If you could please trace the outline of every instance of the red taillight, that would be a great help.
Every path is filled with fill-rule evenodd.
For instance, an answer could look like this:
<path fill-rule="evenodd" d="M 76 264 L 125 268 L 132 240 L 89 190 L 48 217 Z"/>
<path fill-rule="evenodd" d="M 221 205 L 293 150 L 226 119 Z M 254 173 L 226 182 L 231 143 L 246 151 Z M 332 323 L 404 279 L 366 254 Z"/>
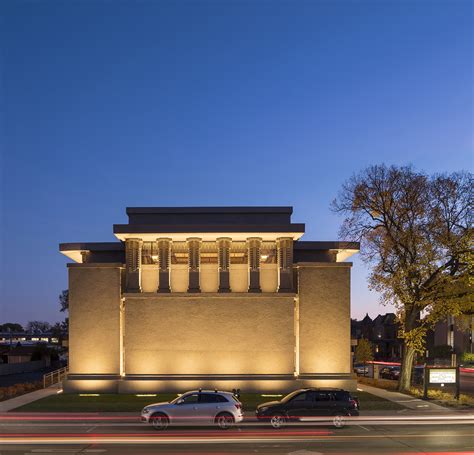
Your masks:
<path fill-rule="evenodd" d="M 235 403 L 235 407 L 238 409 L 241 409 L 242 407 L 241 403 Z"/>
<path fill-rule="evenodd" d="M 356 400 L 352 399 L 351 398 L 350 403 L 351 405 L 357 408 L 358 406 L 358 402 Z"/>

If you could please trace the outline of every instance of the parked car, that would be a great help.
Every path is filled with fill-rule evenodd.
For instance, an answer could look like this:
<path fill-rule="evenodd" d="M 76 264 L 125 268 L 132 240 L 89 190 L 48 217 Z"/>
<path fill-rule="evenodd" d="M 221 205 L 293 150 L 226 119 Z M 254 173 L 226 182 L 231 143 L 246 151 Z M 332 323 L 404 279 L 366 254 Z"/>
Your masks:
<path fill-rule="evenodd" d="M 399 379 L 400 373 L 400 367 L 396 366 L 392 366 L 394 367 L 386 367 L 382 368 L 379 372 L 379 377 L 384 379 L 397 380 Z"/>
<path fill-rule="evenodd" d="M 259 420 L 268 422 L 276 429 L 283 427 L 287 422 L 309 421 L 312 417 L 329 416 L 336 428 L 342 428 L 345 424 L 345 416 L 359 416 L 359 403 L 357 398 L 352 396 L 351 393 L 342 389 L 318 388 L 310 388 L 297 390 L 287 395 L 279 401 L 275 401 L 259 404 L 256 410 L 256 415 Z"/>
<path fill-rule="evenodd" d="M 357 364 L 355 365 L 354 366 L 354 372 L 358 375 L 367 375 L 369 372 L 369 367 L 366 365 L 361 364 Z"/>
<path fill-rule="evenodd" d="M 238 399 L 232 392 L 204 390 L 186 392 L 169 402 L 154 403 L 144 407 L 141 413 L 141 421 L 149 423 L 157 430 L 164 430 L 170 425 L 216 425 L 221 429 L 227 429 L 243 420 L 242 405 Z"/>

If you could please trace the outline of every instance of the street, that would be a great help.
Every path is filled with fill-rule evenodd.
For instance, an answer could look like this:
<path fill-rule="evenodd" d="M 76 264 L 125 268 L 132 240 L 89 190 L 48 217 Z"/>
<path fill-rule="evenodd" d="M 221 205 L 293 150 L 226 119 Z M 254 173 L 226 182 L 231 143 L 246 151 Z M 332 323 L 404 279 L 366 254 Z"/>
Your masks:
<path fill-rule="evenodd" d="M 464 372 L 461 368 L 460 375 L 460 389 L 461 393 L 466 393 L 473 394 L 474 392 L 474 373 L 473 369 L 464 369 Z"/>
<path fill-rule="evenodd" d="M 176 454 L 190 453 L 199 454 L 241 454 L 248 453 L 305 455 L 331 453 L 418 453 L 422 452 L 439 453 L 474 453 L 473 427 L 474 415 L 460 412 L 447 415 L 430 415 L 364 416 L 347 421 L 346 428 L 336 429 L 326 422 L 298 424 L 277 430 L 250 420 L 245 424 L 223 432 L 212 427 L 196 428 L 172 427 L 160 433 L 132 416 L 118 415 L 101 416 L 96 414 L 18 414 L 12 413 L 0 415 L 0 454 L 26 454 L 49 453 L 80 454 L 93 453 L 114 454 L 131 453 L 138 454 L 165 453 Z"/>

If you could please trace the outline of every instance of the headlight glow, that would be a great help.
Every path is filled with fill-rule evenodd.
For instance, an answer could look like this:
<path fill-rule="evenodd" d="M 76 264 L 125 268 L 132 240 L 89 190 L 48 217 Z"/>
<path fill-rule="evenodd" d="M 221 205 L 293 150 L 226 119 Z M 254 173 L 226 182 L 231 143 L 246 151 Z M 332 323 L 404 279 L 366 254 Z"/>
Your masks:
<path fill-rule="evenodd" d="M 147 408 L 144 408 L 142 411 L 142 414 L 147 414 L 151 411 Z"/>
<path fill-rule="evenodd" d="M 268 410 L 268 407 L 261 407 L 263 408 L 259 408 L 259 412 L 264 412 Z"/>

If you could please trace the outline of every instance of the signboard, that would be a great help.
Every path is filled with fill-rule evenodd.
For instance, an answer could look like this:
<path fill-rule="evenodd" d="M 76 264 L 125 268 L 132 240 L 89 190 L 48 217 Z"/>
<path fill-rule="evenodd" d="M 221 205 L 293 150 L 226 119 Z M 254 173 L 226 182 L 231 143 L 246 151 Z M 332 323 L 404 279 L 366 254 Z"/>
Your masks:
<path fill-rule="evenodd" d="M 434 369 L 429 369 L 429 383 L 434 384 L 456 384 L 456 368 L 450 368 L 442 369 L 436 368 Z"/>

